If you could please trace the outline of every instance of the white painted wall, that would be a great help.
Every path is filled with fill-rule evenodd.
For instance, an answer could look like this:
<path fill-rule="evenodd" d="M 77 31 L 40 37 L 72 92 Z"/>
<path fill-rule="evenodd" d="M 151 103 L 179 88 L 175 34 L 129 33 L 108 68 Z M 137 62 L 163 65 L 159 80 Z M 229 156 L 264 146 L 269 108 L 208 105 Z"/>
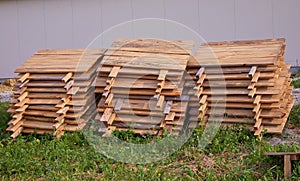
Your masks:
<path fill-rule="evenodd" d="M 141 18 L 164 18 L 180 22 L 184 24 L 197 32 L 207 41 L 216 41 L 250 39 L 258 39 L 283 37 L 287 38 L 287 46 L 286 57 L 288 62 L 294 66 L 296 63 L 296 59 L 300 59 L 300 54 L 298 42 L 300 42 L 300 10 L 300 0 L 0 0 L 0 21 L 1 25 L 0 36 L 0 78 L 10 77 L 14 76 L 13 71 L 34 53 L 37 49 L 68 48 L 84 48 L 98 35 L 102 32 L 117 24 L 134 19 Z M 144 36 L 134 31 L 134 22 L 133 25 L 126 27 L 128 37 L 135 37 Z M 149 32 L 155 36 L 163 31 L 149 28 Z M 169 36 L 170 29 L 166 29 L 164 33 L 167 38 L 173 36 Z M 178 38 L 185 37 L 174 31 Z"/>

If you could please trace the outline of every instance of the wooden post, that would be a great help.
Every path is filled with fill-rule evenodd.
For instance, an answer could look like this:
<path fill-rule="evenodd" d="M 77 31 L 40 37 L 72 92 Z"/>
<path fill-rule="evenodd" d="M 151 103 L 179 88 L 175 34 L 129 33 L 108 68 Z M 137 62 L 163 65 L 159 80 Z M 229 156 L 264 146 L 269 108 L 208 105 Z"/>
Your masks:
<path fill-rule="evenodd" d="M 291 155 L 284 155 L 284 178 L 288 179 L 287 178 L 291 175 Z"/>

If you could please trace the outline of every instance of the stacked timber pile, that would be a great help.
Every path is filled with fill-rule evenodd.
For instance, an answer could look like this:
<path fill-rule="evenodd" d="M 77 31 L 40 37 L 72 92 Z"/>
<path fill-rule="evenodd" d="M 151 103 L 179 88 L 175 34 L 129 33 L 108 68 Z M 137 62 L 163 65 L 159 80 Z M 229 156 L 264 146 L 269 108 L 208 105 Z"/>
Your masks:
<path fill-rule="evenodd" d="M 94 95 L 91 85 L 96 76 L 96 70 L 99 64 L 101 55 L 105 52 L 101 49 L 95 50 L 86 50 L 77 49 L 73 50 L 42 50 L 37 52 L 20 67 L 16 69 L 18 82 L 14 85 L 13 94 L 13 99 L 10 104 L 10 111 L 12 118 L 6 131 L 13 131 L 12 138 L 16 137 L 21 133 L 35 133 L 39 134 L 48 133 L 53 134 L 59 138 L 65 130 L 75 131 L 83 127 L 95 111 L 91 105 Z"/>
<path fill-rule="evenodd" d="M 284 63 L 285 59 L 283 56 L 285 48 L 285 39 L 274 39 L 272 40 L 246 41 L 211 43 L 204 44 L 199 48 L 194 57 L 188 64 L 187 70 L 196 84 L 193 88 L 189 82 L 186 82 L 187 89 L 191 95 L 198 95 L 191 98 L 189 117 L 189 127 L 192 128 L 199 124 L 198 118 L 204 122 L 217 120 L 221 117 L 222 124 L 229 125 L 239 123 L 249 125 L 257 136 L 265 129 L 270 133 L 281 133 L 284 127 L 293 103 L 292 88 L 290 85 L 291 80 L 289 70 L 291 66 Z"/>
<path fill-rule="evenodd" d="M 12 137 L 16 137 L 21 133 L 49 133 L 59 137 L 67 130 L 73 131 L 82 129 L 90 119 L 97 115 L 95 123 L 89 125 L 106 135 L 110 134 L 113 130 L 125 130 L 132 129 L 135 133 L 146 134 L 162 134 L 165 129 L 176 135 L 184 132 L 185 128 L 192 129 L 200 124 L 215 123 L 222 119 L 224 125 L 241 124 L 246 124 L 258 135 L 265 129 L 270 133 L 281 133 L 284 127 L 293 104 L 292 88 L 289 70 L 290 66 L 284 63 L 285 39 L 212 43 L 202 44 L 193 57 L 190 56 L 194 45 L 194 41 L 169 41 L 145 39 L 116 39 L 107 51 L 101 49 L 95 50 L 47 50 L 39 51 L 14 72 L 18 74 L 9 111 L 12 117 L 7 130 L 13 132 Z"/>
<path fill-rule="evenodd" d="M 163 130 L 167 130 L 173 134 L 179 134 L 182 130 L 184 123 L 189 97 L 183 95 L 184 74 L 194 43 L 191 41 L 168 41 L 145 39 L 117 39 L 106 53 L 98 70 L 98 78 L 96 82 L 96 93 L 101 94 L 102 97 L 98 105 L 98 109 L 99 115 L 97 119 L 101 124 L 99 131 L 109 134 L 114 130 L 125 130 L 132 129 L 134 132 L 142 134 L 148 133 L 153 134 L 161 134 Z"/>

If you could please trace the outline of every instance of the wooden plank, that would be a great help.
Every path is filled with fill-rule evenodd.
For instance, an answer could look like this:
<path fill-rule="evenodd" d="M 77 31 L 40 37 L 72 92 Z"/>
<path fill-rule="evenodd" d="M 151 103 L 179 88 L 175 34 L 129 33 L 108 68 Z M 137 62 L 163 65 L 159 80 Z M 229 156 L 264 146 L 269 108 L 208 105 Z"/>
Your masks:
<path fill-rule="evenodd" d="M 79 90 L 81 88 L 77 87 L 73 87 L 69 89 L 67 93 L 69 95 L 76 95 L 76 94 Z"/>
<path fill-rule="evenodd" d="M 116 103 L 114 109 L 116 111 L 117 111 L 121 110 L 124 100 L 123 98 L 119 98 Z"/>
<path fill-rule="evenodd" d="M 256 129 L 259 129 L 262 123 L 262 119 L 261 118 L 259 119 L 255 122 L 254 128 Z"/>
<path fill-rule="evenodd" d="M 23 127 L 36 129 L 44 129 L 53 130 L 53 125 L 54 125 L 53 123 L 45 122 L 33 121 L 29 120 L 25 120 L 23 124 Z"/>
<path fill-rule="evenodd" d="M 27 89 L 27 87 L 23 87 L 23 88 L 17 90 L 13 90 L 13 94 L 16 95 L 20 95 L 24 93 Z"/>
<path fill-rule="evenodd" d="M 64 87 L 67 91 L 73 86 L 74 82 L 74 80 L 70 80 Z"/>
<path fill-rule="evenodd" d="M 248 74 L 250 77 L 253 77 L 257 69 L 257 66 L 252 66 Z"/>
<path fill-rule="evenodd" d="M 199 102 L 201 105 L 205 104 L 207 102 L 207 98 L 208 96 L 207 95 L 203 95 Z"/>
<path fill-rule="evenodd" d="M 66 74 L 62 79 L 62 81 L 66 83 L 67 81 L 68 83 L 69 79 L 71 79 L 73 75 L 73 73 L 69 72 L 71 73 Z"/>
<path fill-rule="evenodd" d="M 195 95 L 196 97 L 197 95 L 197 99 L 198 97 L 199 99 L 202 94 L 204 89 L 202 88 L 204 87 L 200 87 L 199 91 L 198 89 Z"/>
<path fill-rule="evenodd" d="M 14 139 L 23 131 L 23 127 L 19 127 L 10 137 L 13 139 Z"/>
<path fill-rule="evenodd" d="M 251 82 L 249 86 L 248 85 L 248 89 L 254 89 L 256 85 L 256 83 L 255 82 Z"/>
<path fill-rule="evenodd" d="M 112 113 L 108 121 L 107 122 L 108 125 L 112 125 L 115 118 L 116 118 L 116 114 L 114 113 Z"/>
<path fill-rule="evenodd" d="M 204 104 L 200 106 L 199 111 L 201 112 L 205 112 L 206 109 L 208 104 L 206 101 Z"/>
<path fill-rule="evenodd" d="M 158 101 L 156 105 L 156 107 L 161 108 L 162 107 L 164 102 L 165 96 L 161 95 L 158 100 Z"/>
<path fill-rule="evenodd" d="M 24 74 L 21 78 L 18 79 L 18 83 L 19 82 L 23 83 L 27 78 L 28 80 L 28 78 L 30 75 L 30 73 L 28 73 Z"/>
<path fill-rule="evenodd" d="M 28 92 L 24 92 L 22 95 L 17 98 L 19 102 L 21 102 L 28 96 Z"/>
<path fill-rule="evenodd" d="M 284 155 L 284 178 L 287 179 L 288 179 L 292 172 L 291 164 L 291 160 L 290 157 L 292 156 L 288 155 Z"/>
<path fill-rule="evenodd" d="M 20 115 L 16 117 L 11 120 L 10 121 L 8 124 L 9 125 L 15 125 L 20 121 L 22 120 L 23 116 L 22 114 L 18 114 Z"/>
<path fill-rule="evenodd" d="M 198 85 L 202 85 L 206 77 L 205 73 L 204 75 L 203 73 L 199 78 L 196 84 Z M 211 84 L 210 82 L 209 84 Z"/>
<path fill-rule="evenodd" d="M 258 104 L 254 106 L 256 107 L 253 108 L 253 112 L 258 113 L 261 107 L 261 106 L 262 105 Z"/>
<path fill-rule="evenodd" d="M 111 116 L 113 112 L 113 109 L 111 108 L 106 108 L 100 120 L 102 122 L 108 122 L 108 121 Z"/>
<path fill-rule="evenodd" d="M 256 72 L 251 81 L 252 82 L 257 83 L 259 78 L 261 74 L 260 72 Z"/>
<path fill-rule="evenodd" d="M 171 112 L 165 116 L 165 120 L 168 121 L 173 121 L 175 117 L 176 113 L 175 112 Z"/>
<path fill-rule="evenodd" d="M 160 70 L 159 75 L 157 79 L 157 80 L 161 81 L 165 80 L 166 76 L 168 72 L 168 70 Z"/>
<path fill-rule="evenodd" d="M 65 117 L 64 113 L 63 115 L 61 115 L 55 118 L 55 121 L 59 122 L 63 120 Z"/>
<path fill-rule="evenodd" d="M 6 131 L 10 131 L 14 132 L 20 127 L 21 127 L 24 121 L 24 119 L 20 120 L 22 121 L 17 122 L 17 124 L 13 125 L 12 123 L 6 130 Z"/>
<path fill-rule="evenodd" d="M 164 111 L 164 114 L 169 114 L 173 103 L 173 101 L 167 101 Z"/>
<path fill-rule="evenodd" d="M 63 119 L 62 119 L 53 125 L 53 129 L 58 130 L 59 127 L 63 125 L 61 124 L 63 124 L 65 120 Z"/>
<path fill-rule="evenodd" d="M 59 114 L 64 114 L 62 115 L 66 114 L 66 113 L 69 109 L 68 105 L 67 107 L 62 108 L 57 111 L 56 113 Z"/>
<path fill-rule="evenodd" d="M 197 71 L 196 76 L 197 77 L 201 77 L 205 70 L 205 69 L 206 68 L 202 67 Z"/>
<path fill-rule="evenodd" d="M 23 112 L 27 109 L 29 105 L 23 105 L 23 106 L 15 110 L 17 112 Z"/>
<path fill-rule="evenodd" d="M 261 108 L 255 115 L 254 119 L 257 121 L 258 121 L 260 116 L 262 112 Z"/>
<path fill-rule="evenodd" d="M 110 104 L 112 100 L 114 95 L 113 95 L 111 92 L 105 101 L 105 105 L 109 105 Z"/>
<path fill-rule="evenodd" d="M 257 95 L 255 98 L 254 103 L 256 105 L 260 103 L 262 96 L 261 95 Z"/>
<path fill-rule="evenodd" d="M 263 155 L 270 156 L 276 156 L 291 155 L 300 155 L 300 152 L 267 152 L 263 153 Z"/>
<path fill-rule="evenodd" d="M 116 66 L 114 66 L 111 71 L 108 77 L 110 78 L 114 78 L 117 77 L 118 74 L 121 68 L 122 67 Z"/>
<path fill-rule="evenodd" d="M 249 91 L 251 92 L 248 93 L 248 97 L 249 96 L 253 98 L 255 96 L 256 92 L 256 88 L 255 88 Z"/>
<path fill-rule="evenodd" d="M 19 88 L 22 88 L 26 86 L 29 82 L 28 78 L 27 80 L 20 85 Z"/>
<path fill-rule="evenodd" d="M 255 132 L 254 134 L 255 136 L 259 136 L 264 129 L 265 128 L 261 125 Z"/>

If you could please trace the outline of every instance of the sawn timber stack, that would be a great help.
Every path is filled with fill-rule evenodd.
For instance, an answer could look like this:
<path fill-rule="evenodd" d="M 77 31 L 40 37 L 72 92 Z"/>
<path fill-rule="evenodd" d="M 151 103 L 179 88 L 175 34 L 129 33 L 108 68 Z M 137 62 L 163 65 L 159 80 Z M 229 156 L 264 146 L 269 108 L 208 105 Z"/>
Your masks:
<path fill-rule="evenodd" d="M 139 39 L 116 39 L 108 50 L 101 49 L 89 50 L 45 50 L 39 51 L 15 71 L 18 75 L 18 80 L 14 88 L 14 98 L 11 103 L 9 111 L 12 117 L 7 130 L 13 132 L 11 137 L 15 138 L 21 133 L 49 133 L 59 137 L 67 130 L 72 131 L 81 130 L 91 118 L 95 118 L 94 124 L 88 124 L 97 131 L 109 135 L 114 130 L 125 130 L 132 129 L 135 133 L 161 135 L 166 129 L 172 134 L 178 135 L 192 129 L 201 124 L 205 125 L 218 123 L 222 119 L 222 125 L 245 124 L 258 136 L 265 128 L 268 133 L 281 133 L 284 127 L 293 104 L 292 88 L 289 70 L 291 66 L 284 63 L 285 39 L 205 43 L 191 57 L 194 41 Z"/>
<path fill-rule="evenodd" d="M 6 131 L 13 131 L 12 138 L 16 137 L 21 133 L 35 133 L 39 134 L 50 133 L 58 137 L 62 135 L 65 130 L 73 131 L 82 129 L 95 111 L 91 105 L 93 99 L 94 93 L 91 88 L 91 85 L 96 76 L 96 69 L 104 52 L 102 49 L 92 50 L 75 49 L 73 50 L 42 50 L 37 52 L 20 67 L 15 70 L 15 73 L 18 73 L 18 81 L 14 86 L 13 99 L 10 104 L 10 111 L 12 118 Z"/>
<path fill-rule="evenodd" d="M 102 124 L 99 130 L 107 134 L 114 130 L 124 130 L 131 129 L 137 133 L 144 134 L 148 133 L 153 134 L 162 134 L 165 129 L 171 133 L 176 135 L 181 133 L 184 123 L 189 97 L 182 94 L 184 81 L 184 73 L 194 45 L 194 41 L 173 41 L 145 39 L 117 39 L 106 53 L 98 70 L 98 79 L 96 82 L 96 93 L 103 95 L 98 105 L 98 110 L 99 114 L 98 119 Z"/>
<path fill-rule="evenodd" d="M 200 118 L 204 124 L 208 121 L 223 120 L 222 125 L 241 124 L 249 125 L 256 135 L 259 135 L 265 128 L 268 133 L 281 133 L 286 123 L 288 116 L 293 104 L 292 89 L 290 85 L 291 80 L 289 70 L 291 66 L 284 63 L 285 39 L 273 39 L 271 40 L 243 41 L 211 43 L 203 44 L 198 50 L 191 61 L 189 61 L 187 69 L 189 74 L 193 77 L 196 85 L 194 88 L 198 91 L 198 98 L 192 97 L 190 115 L 190 127 L 195 127 L 199 122 Z M 186 82 L 186 86 L 191 88 L 194 86 Z M 201 72 L 201 75 L 196 75 L 197 72 Z M 191 89 L 188 90 L 193 94 Z"/>

